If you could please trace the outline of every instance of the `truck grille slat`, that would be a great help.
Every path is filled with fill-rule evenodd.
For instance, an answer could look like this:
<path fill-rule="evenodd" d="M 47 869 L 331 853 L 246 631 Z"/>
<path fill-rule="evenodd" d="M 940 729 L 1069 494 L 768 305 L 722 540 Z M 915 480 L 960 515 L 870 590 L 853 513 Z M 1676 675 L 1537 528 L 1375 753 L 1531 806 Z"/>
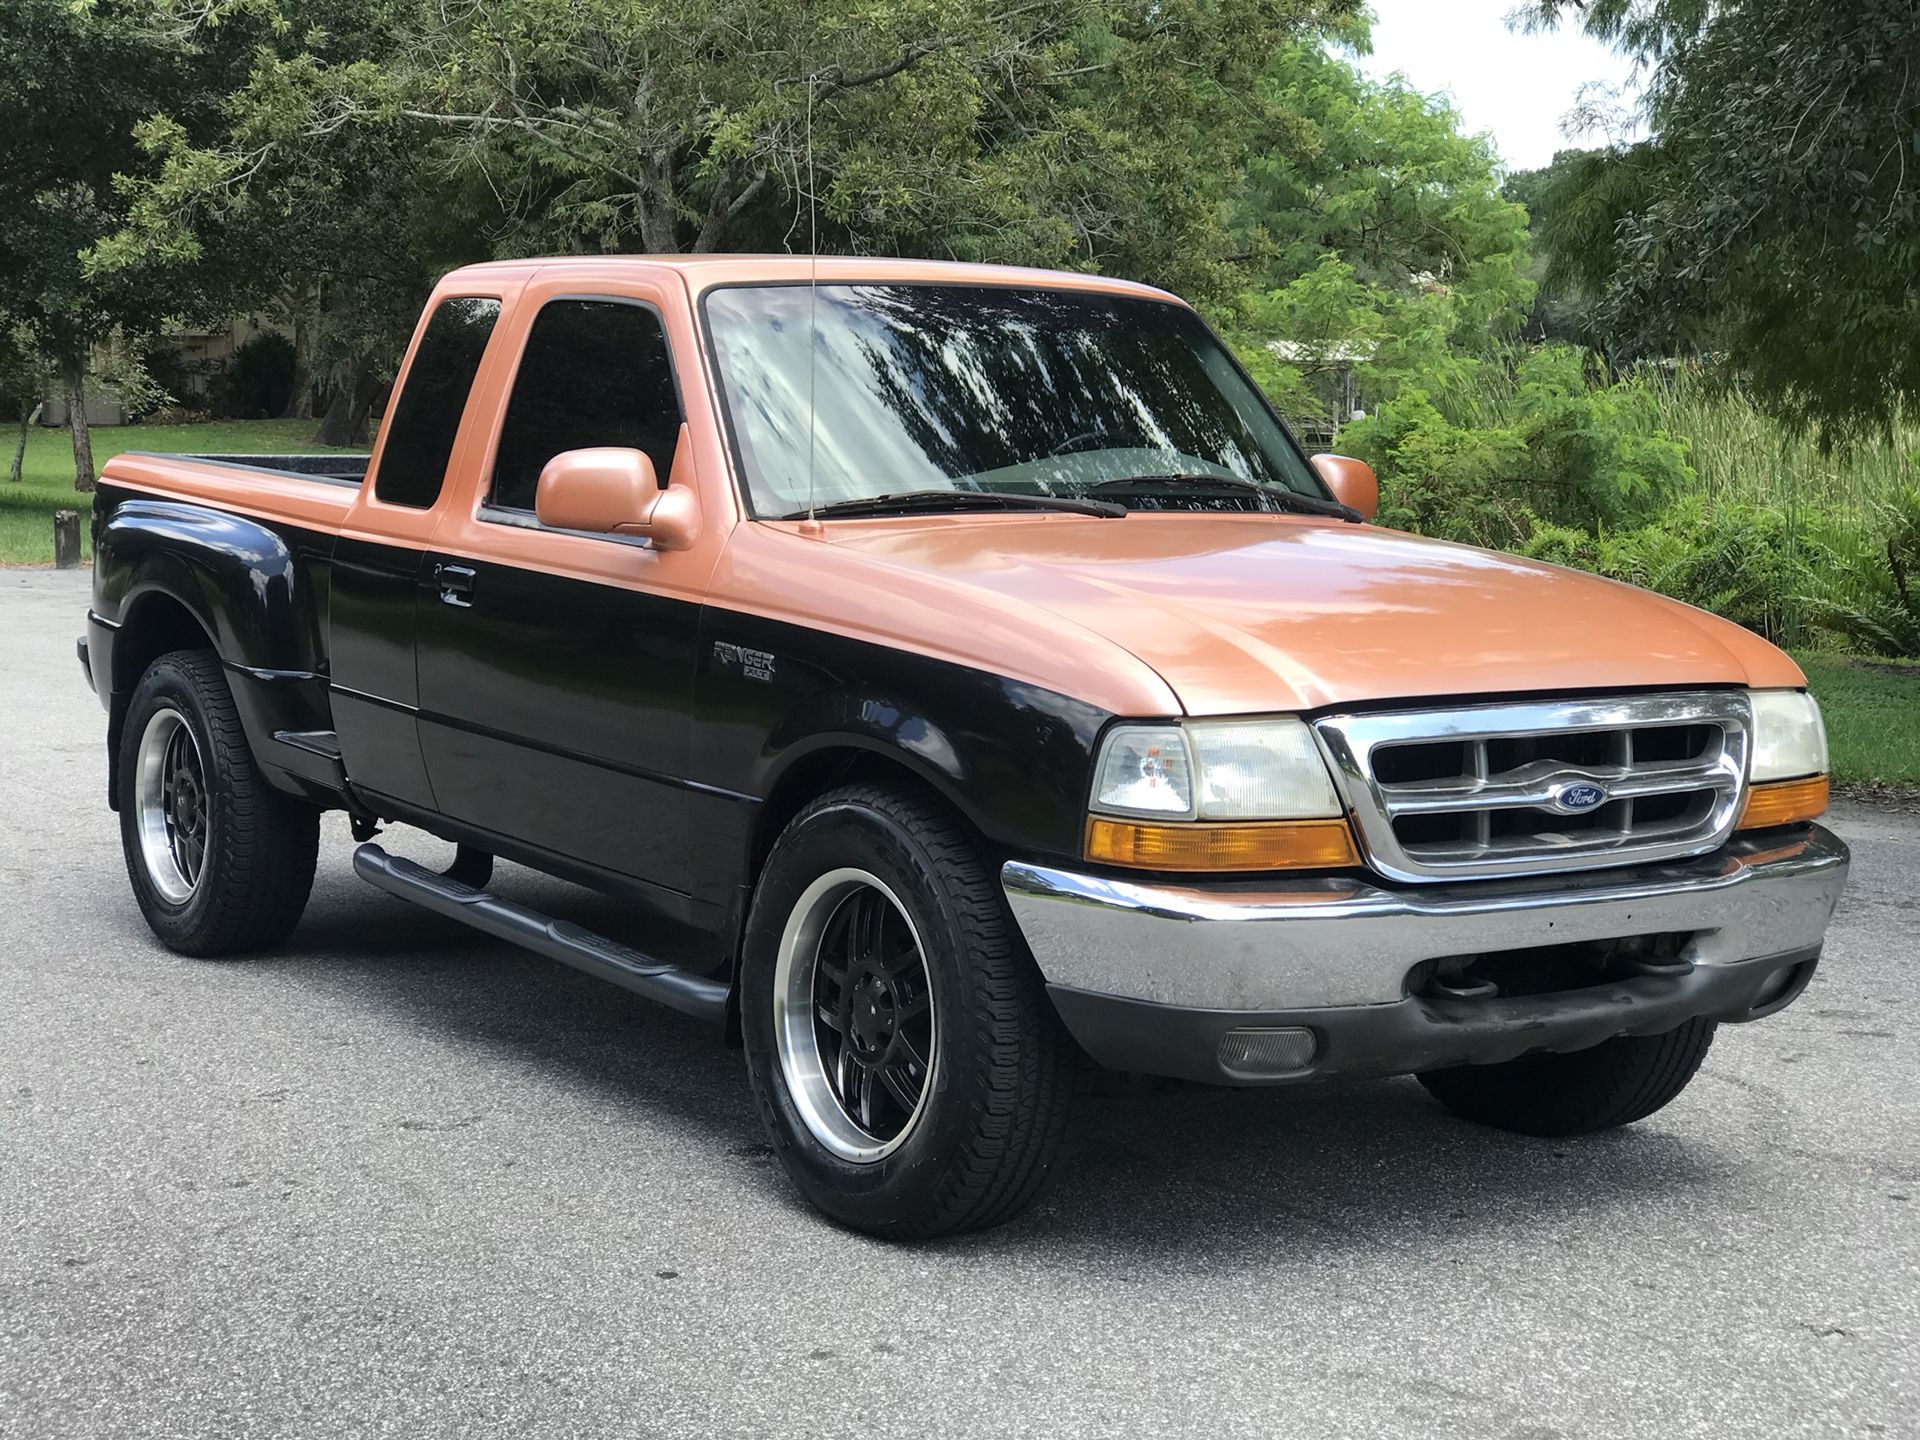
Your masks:
<path fill-rule="evenodd" d="M 1608 699 L 1478 706 L 1434 711 L 1343 715 L 1317 720 L 1316 730 L 1341 782 L 1374 866 L 1388 876 L 1407 880 L 1458 879 L 1646 862 L 1706 852 L 1724 841 L 1737 815 L 1746 773 L 1751 708 L 1743 692 L 1701 692 Z"/>

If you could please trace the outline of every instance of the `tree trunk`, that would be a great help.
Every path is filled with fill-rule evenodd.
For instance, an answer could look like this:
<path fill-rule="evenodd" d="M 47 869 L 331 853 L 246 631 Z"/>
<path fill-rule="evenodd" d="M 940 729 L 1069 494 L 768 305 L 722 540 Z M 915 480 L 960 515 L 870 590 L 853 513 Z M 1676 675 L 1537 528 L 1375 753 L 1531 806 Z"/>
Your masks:
<path fill-rule="evenodd" d="M 312 405 L 313 379 L 311 363 L 312 335 L 306 311 L 303 307 L 295 316 L 293 347 L 294 353 L 293 383 L 289 399 L 279 419 L 314 419 Z"/>
<path fill-rule="evenodd" d="M 75 471 L 75 490 L 82 492 L 94 491 L 96 475 L 92 452 L 90 426 L 86 414 L 86 386 L 84 357 L 66 367 L 65 392 Z"/>
<path fill-rule="evenodd" d="M 22 482 L 24 458 L 34 411 L 24 408 L 20 411 L 17 442 L 12 462 L 10 478 L 11 483 L 18 484 Z"/>
<path fill-rule="evenodd" d="M 366 421 L 377 385 L 371 360 L 363 359 L 356 363 L 349 382 L 335 386 L 331 402 L 313 439 L 313 444 L 340 447 L 364 443 L 366 436 Z"/>

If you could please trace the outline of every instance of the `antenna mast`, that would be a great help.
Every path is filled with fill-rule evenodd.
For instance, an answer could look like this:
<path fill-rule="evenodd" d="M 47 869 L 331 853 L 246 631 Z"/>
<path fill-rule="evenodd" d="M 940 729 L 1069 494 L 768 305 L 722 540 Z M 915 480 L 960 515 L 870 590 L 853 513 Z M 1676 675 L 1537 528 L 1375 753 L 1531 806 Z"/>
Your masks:
<path fill-rule="evenodd" d="M 815 513 L 815 438 L 817 423 L 815 379 L 817 340 L 818 241 L 817 226 L 817 188 L 813 144 L 813 114 L 816 80 L 812 67 L 812 8 L 809 4 L 807 12 L 807 32 L 806 61 L 808 69 L 808 84 L 805 135 L 809 237 L 808 322 L 808 356 L 807 529 L 817 527 Z"/>

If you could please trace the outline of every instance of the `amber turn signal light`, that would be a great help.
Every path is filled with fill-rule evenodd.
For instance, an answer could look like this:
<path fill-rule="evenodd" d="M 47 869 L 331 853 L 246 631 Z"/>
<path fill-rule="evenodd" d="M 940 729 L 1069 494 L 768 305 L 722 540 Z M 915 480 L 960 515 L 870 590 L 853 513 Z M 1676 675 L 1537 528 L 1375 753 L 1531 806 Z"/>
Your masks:
<path fill-rule="evenodd" d="M 1826 811 L 1829 801 L 1829 779 L 1824 775 L 1789 781 L 1756 784 L 1751 787 L 1736 826 L 1738 830 L 1760 829 L 1814 819 Z"/>
<path fill-rule="evenodd" d="M 1086 832 L 1087 859 L 1125 867 L 1169 871 L 1218 872 L 1287 869 L 1326 869 L 1355 867 L 1362 863 L 1349 824 L 1343 819 L 1237 824 L 1182 823 L 1156 824 L 1092 817 Z"/>

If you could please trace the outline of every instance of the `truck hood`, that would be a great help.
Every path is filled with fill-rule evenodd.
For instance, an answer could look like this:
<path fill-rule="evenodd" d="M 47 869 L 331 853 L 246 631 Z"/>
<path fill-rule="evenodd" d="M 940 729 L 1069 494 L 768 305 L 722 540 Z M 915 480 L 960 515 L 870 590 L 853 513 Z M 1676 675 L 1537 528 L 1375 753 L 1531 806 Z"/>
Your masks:
<path fill-rule="evenodd" d="M 828 541 L 881 562 L 1041 611 L 1106 638 L 1158 672 L 1191 715 L 1300 710 L 1395 699 L 1720 685 L 1799 686 L 1805 681 L 1790 658 L 1748 631 L 1698 610 L 1633 587 L 1551 565 L 1373 527 L 1296 517 L 1155 514 L 1114 521 L 1061 516 L 918 519 L 830 525 Z M 953 616 L 964 624 L 965 602 L 956 593 Z"/>

